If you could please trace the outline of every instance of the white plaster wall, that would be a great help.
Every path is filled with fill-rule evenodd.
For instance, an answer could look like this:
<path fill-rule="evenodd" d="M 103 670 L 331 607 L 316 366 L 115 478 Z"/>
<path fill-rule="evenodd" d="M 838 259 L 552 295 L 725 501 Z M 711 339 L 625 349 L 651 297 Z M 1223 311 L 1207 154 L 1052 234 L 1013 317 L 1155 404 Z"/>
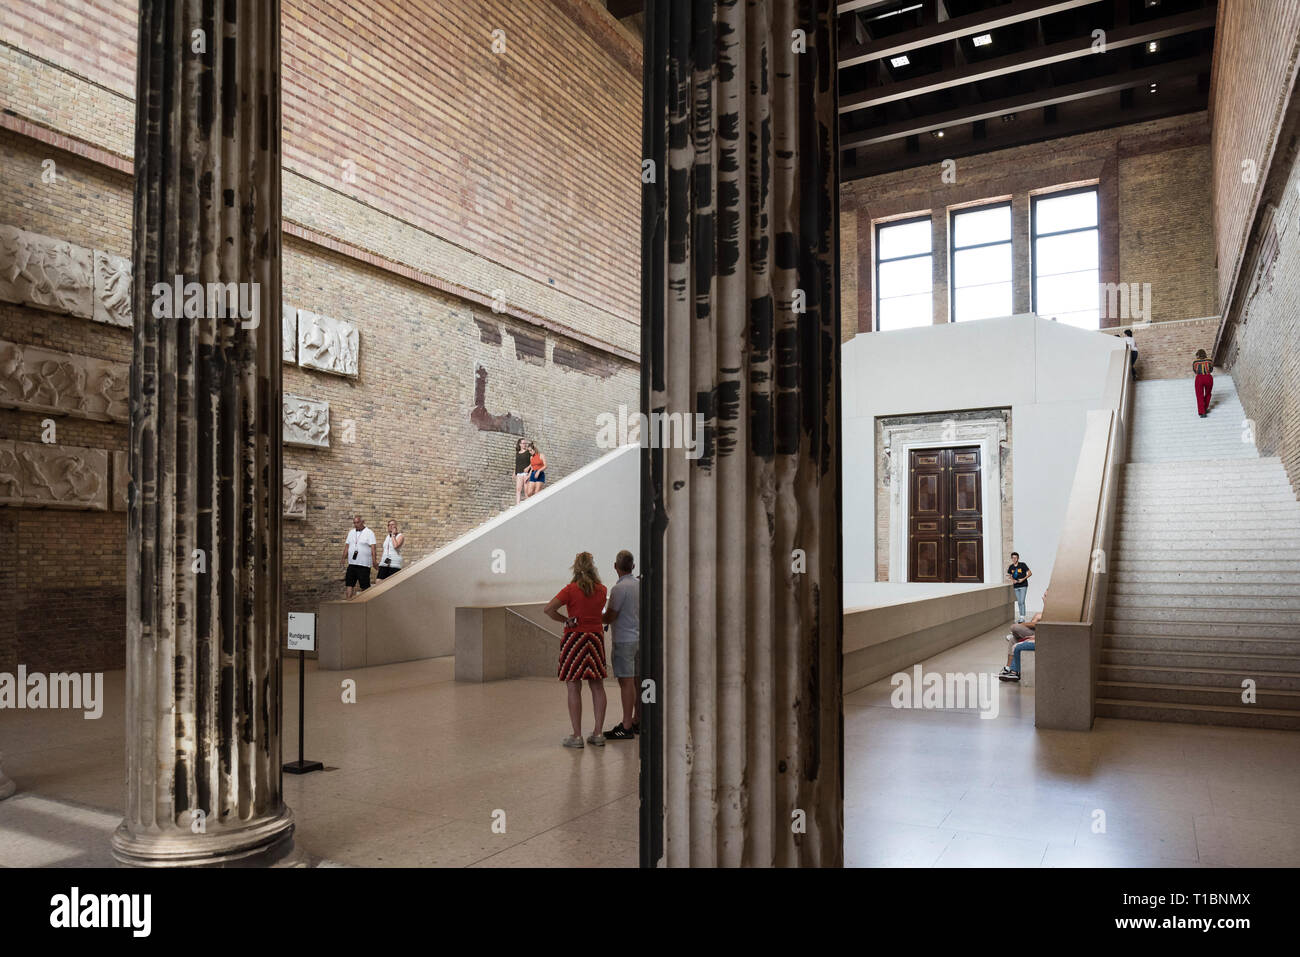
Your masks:
<path fill-rule="evenodd" d="M 591 551 L 606 586 L 617 580 L 612 564 L 619 549 L 629 549 L 640 568 L 639 447 L 633 444 L 612 451 L 434 553 L 414 563 L 395 576 L 375 585 L 348 604 L 362 606 L 368 661 L 399 661 L 454 654 L 455 607 L 547 602 L 571 579 L 570 567 L 578 551 Z M 497 560 L 504 559 L 504 572 L 493 571 Z"/>
<path fill-rule="evenodd" d="M 1089 409 L 1101 407 L 1111 352 L 1124 349 L 1123 340 L 1027 315 L 858 335 L 843 345 L 844 561 L 846 584 L 875 580 L 875 421 L 877 417 L 1007 407 L 1011 408 L 1013 546 L 1033 571 L 1027 604 L 1040 609 L 1049 578 Z M 989 583 L 1001 582 L 1005 565 L 985 570 Z M 986 527 L 992 533 L 997 518 L 985 515 Z"/>

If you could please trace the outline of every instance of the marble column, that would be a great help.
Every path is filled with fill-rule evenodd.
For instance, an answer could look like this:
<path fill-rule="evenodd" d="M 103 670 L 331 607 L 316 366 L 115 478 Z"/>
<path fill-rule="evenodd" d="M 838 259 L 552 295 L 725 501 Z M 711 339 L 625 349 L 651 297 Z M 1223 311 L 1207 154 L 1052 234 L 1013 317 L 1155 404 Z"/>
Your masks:
<path fill-rule="evenodd" d="M 842 628 L 836 83 L 834 0 L 663 0 L 647 7 L 645 152 L 655 179 L 643 189 L 643 408 L 652 413 L 701 417 L 704 443 L 694 449 L 660 428 L 643 454 L 643 650 L 657 698 L 643 725 L 643 866 L 842 866 L 843 859 Z"/>
<path fill-rule="evenodd" d="M 126 696 L 127 808 L 112 845 L 119 862 L 144 865 L 228 865 L 271 862 L 291 849 L 293 820 L 282 796 L 280 635 L 281 417 L 280 3 L 276 0 L 141 0 L 135 157 L 134 274 L 134 357 L 131 371 Z M 256 316 L 223 316 L 208 296 L 216 283 L 250 283 L 261 309 Z M 200 285 L 206 300 L 201 314 L 168 318 L 162 284 L 173 285 L 177 276 Z"/>

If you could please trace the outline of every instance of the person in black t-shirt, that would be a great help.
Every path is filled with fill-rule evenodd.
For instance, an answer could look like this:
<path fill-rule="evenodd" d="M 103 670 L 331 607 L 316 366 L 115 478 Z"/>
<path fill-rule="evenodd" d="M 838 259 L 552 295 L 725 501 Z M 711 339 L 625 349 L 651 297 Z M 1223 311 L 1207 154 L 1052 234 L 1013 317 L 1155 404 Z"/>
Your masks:
<path fill-rule="evenodd" d="M 1013 582 L 1015 598 L 1018 608 L 1017 624 L 1025 622 L 1027 586 L 1028 580 L 1032 573 L 1026 564 L 1020 561 L 1019 553 L 1013 552 L 1011 556 L 1012 563 L 1007 569 L 1007 578 Z"/>
<path fill-rule="evenodd" d="M 528 440 L 521 437 L 518 441 L 516 448 L 514 473 L 516 489 L 516 505 L 520 504 L 525 495 L 525 484 L 529 477 L 531 453 L 528 446 Z"/>

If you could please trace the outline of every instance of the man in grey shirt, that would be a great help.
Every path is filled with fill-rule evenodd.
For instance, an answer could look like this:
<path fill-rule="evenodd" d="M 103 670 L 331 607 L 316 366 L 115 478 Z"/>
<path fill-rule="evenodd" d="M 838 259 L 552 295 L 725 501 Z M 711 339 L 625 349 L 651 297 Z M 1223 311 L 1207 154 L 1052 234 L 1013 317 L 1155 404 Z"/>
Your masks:
<path fill-rule="evenodd" d="M 622 740 L 633 739 L 639 732 L 639 698 L 637 691 L 639 644 L 639 579 L 633 575 L 634 561 L 630 551 L 622 550 L 617 555 L 614 566 L 619 578 L 610 589 L 606 608 L 601 618 L 611 633 L 613 672 L 619 683 L 623 710 L 622 722 L 605 733 L 605 739 Z"/>

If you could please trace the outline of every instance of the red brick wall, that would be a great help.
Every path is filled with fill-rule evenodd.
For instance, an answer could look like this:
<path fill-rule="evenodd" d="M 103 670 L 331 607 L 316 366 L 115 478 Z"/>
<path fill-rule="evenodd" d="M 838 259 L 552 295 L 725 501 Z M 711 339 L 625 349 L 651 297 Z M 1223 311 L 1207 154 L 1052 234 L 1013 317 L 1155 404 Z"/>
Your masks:
<path fill-rule="evenodd" d="M 1212 123 L 1213 188 L 1213 216 L 1218 269 L 1218 312 L 1227 310 L 1266 176 L 1270 166 L 1289 90 L 1293 89 L 1300 60 L 1300 4 L 1294 0 L 1222 0 L 1218 5 L 1209 111 Z"/>
<path fill-rule="evenodd" d="M 1293 139 L 1279 158 L 1284 173 L 1270 227 L 1246 259 L 1253 266 L 1240 280 L 1242 304 L 1217 357 L 1232 375 L 1262 455 L 1280 455 L 1294 489 L 1300 498 L 1300 158 L 1300 144 Z M 1300 107 L 1292 106 L 1293 112 L 1300 113 Z"/>
<path fill-rule="evenodd" d="M 955 207 L 1011 198 L 1013 209 L 1014 310 L 1031 311 L 1029 215 L 1030 193 L 1073 184 L 1099 184 L 1101 282 L 1151 283 L 1152 319 L 1157 322 L 1215 315 L 1213 250 L 1209 206 L 1210 170 L 1209 131 L 1206 113 L 1133 124 L 956 160 L 956 182 L 944 183 L 942 166 L 927 166 L 849 182 L 842 187 L 841 212 L 844 219 L 856 218 L 856 262 L 845 261 L 842 271 L 842 302 L 857 304 L 857 332 L 874 328 L 874 221 L 927 213 L 933 221 L 934 277 L 934 322 L 948 322 L 949 298 L 947 255 L 949 210 Z M 1104 325 L 1119 325 L 1121 319 L 1103 319 Z"/>
<path fill-rule="evenodd" d="M 488 0 L 283 0 L 283 148 L 286 167 L 586 302 L 635 322 L 639 314 L 640 52 L 607 15 L 583 0 L 528 2 Z M 133 0 L 10 0 L 0 8 L 0 40 L 126 96 L 133 96 L 137 6 Z M 504 30 L 506 52 L 494 53 L 492 32 Z"/>

